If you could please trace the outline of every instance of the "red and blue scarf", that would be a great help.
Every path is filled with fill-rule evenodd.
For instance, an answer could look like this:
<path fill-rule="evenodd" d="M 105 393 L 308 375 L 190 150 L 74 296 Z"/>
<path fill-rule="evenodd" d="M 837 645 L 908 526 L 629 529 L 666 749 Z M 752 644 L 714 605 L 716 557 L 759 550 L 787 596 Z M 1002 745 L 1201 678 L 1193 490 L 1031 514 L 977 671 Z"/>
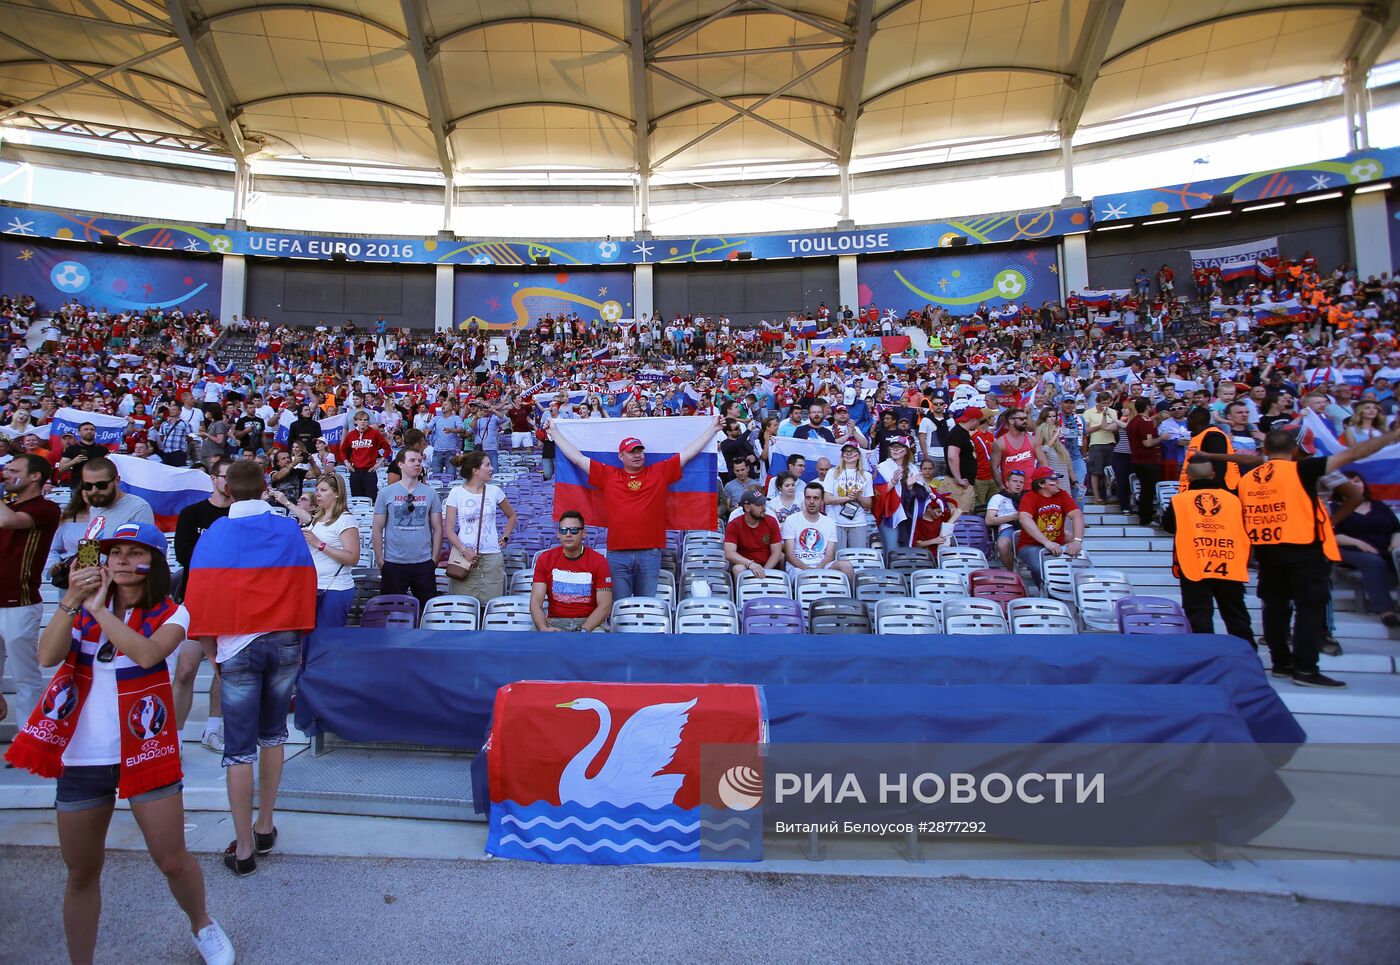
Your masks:
<path fill-rule="evenodd" d="M 145 669 L 118 652 L 116 669 L 121 755 L 118 794 L 123 800 L 176 782 L 182 779 L 178 735 L 174 720 L 173 695 L 165 660 Z M 63 773 L 63 754 L 72 739 L 92 685 L 94 654 L 83 652 L 82 643 L 98 643 L 103 635 L 99 624 L 88 612 L 82 611 L 74 622 L 71 650 L 5 756 L 10 763 L 42 777 L 57 778 Z M 149 610 L 134 609 L 127 615 L 127 626 L 148 638 L 177 611 L 177 606 L 168 598 Z"/>

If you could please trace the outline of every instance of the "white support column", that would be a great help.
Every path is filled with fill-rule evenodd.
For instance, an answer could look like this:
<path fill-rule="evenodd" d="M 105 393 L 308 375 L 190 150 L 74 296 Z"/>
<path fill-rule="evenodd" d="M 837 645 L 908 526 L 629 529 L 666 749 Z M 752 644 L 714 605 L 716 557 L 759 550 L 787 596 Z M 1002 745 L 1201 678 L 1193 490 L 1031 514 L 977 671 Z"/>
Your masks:
<path fill-rule="evenodd" d="M 1377 191 L 1354 195 L 1351 200 L 1350 213 L 1350 226 L 1353 257 L 1359 279 L 1364 280 L 1369 276 L 1391 271 L 1393 266 L 1387 215 L 1386 191 Z"/>
<path fill-rule="evenodd" d="M 862 307 L 859 303 L 857 255 L 838 255 L 838 294 L 840 305 L 849 306 L 859 317 Z"/>
<path fill-rule="evenodd" d="M 1086 234 L 1071 234 L 1062 237 L 1060 274 L 1062 303 L 1069 291 L 1082 291 L 1088 287 Z"/>
<path fill-rule="evenodd" d="M 236 161 L 234 180 L 234 190 L 232 210 L 232 221 L 239 224 L 246 224 L 246 211 L 251 190 L 251 170 L 247 161 L 241 158 Z"/>
<path fill-rule="evenodd" d="M 435 304 L 434 327 L 435 331 L 452 331 L 454 327 L 454 266 L 441 264 L 436 266 L 435 285 Z"/>
<path fill-rule="evenodd" d="M 449 176 L 445 182 L 443 216 L 441 231 L 446 232 L 451 232 L 453 228 L 453 211 L 455 203 L 455 180 Z"/>
<path fill-rule="evenodd" d="M 1061 161 L 1063 175 L 1065 199 L 1076 197 L 1074 187 L 1074 175 L 1071 138 L 1061 135 L 1060 139 Z"/>
<path fill-rule="evenodd" d="M 650 264 L 636 264 L 634 268 L 633 317 L 639 319 L 644 315 L 654 315 L 654 266 Z"/>
<path fill-rule="evenodd" d="M 228 323 L 236 313 L 241 317 L 245 315 L 246 297 L 246 258 L 242 255 L 227 254 L 222 257 L 222 272 L 219 317 L 221 322 Z"/>
<path fill-rule="evenodd" d="M 648 172 L 642 172 L 639 176 L 636 184 L 635 201 L 636 210 L 635 215 L 636 230 L 635 235 L 639 240 L 648 240 L 651 236 L 651 231 L 649 207 L 649 198 L 650 176 Z"/>
<path fill-rule="evenodd" d="M 850 214 L 851 179 L 848 165 L 839 165 L 840 204 L 837 230 L 854 230 L 855 226 Z"/>

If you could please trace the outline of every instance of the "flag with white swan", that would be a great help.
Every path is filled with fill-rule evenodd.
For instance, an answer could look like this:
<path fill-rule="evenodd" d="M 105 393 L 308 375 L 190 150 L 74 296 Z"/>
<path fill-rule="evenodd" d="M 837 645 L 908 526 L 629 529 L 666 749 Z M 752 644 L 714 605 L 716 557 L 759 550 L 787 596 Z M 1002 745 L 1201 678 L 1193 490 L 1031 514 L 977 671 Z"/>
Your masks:
<path fill-rule="evenodd" d="M 487 852 L 495 856 L 562 864 L 630 864 L 679 861 L 751 861 L 762 859 L 763 784 L 756 751 L 767 735 L 762 689 L 752 685 L 706 684 L 648 684 L 524 681 L 499 688 L 485 748 L 489 803 Z M 731 767 L 714 768 L 713 748 L 753 753 Z"/>

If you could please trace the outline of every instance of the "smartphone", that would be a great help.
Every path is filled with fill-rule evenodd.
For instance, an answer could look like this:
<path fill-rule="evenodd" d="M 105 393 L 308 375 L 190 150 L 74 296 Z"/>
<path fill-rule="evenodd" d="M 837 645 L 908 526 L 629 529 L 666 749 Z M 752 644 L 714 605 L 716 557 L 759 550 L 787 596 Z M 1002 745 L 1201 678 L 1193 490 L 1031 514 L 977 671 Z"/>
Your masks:
<path fill-rule="evenodd" d="M 98 515 L 92 519 L 78 545 L 76 557 L 76 563 L 79 568 L 93 567 L 100 565 L 100 543 L 98 538 L 105 527 L 105 516 Z"/>

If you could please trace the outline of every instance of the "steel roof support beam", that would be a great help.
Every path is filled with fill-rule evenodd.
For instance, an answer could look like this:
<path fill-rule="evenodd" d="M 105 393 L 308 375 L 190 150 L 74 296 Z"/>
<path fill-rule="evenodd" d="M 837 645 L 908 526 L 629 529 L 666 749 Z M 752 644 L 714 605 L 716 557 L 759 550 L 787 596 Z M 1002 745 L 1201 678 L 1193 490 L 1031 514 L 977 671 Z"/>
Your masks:
<path fill-rule="evenodd" d="M 1061 139 L 1071 139 L 1078 125 L 1091 93 L 1094 82 L 1106 61 L 1107 49 L 1123 9 L 1125 0 L 1093 0 L 1070 65 L 1070 74 L 1060 99 L 1060 107 L 1056 115 Z"/>
<path fill-rule="evenodd" d="M 97 28 L 120 30 L 164 37 L 172 37 L 176 34 L 167 26 L 158 26 L 151 24 L 135 24 L 89 17 L 51 8 L 36 7 L 8 0 L 0 0 L 0 9 L 14 10 L 23 13 L 59 18 Z"/>
<path fill-rule="evenodd" d="M 781 15 L 815 28 L 850 43 L 855 40 L 854 34 L 847 25 L 813 15 L 787 9 L 770 0 L 733 0 L 707 17 L 677 26 L 664 36 L 656 39 L 646 53 L 651 57 L 700 31 L 715 22 L 730 16 L 759 13 Z"/>
<path fill-rule="evenodd" d="M 845 63 L 839 108 L 842 126 L 838 143 L 837 161 L 844 171 L 850 162 L 860 107 L 871 37 L 874 31 L 873 16 L 874 0 L 857 0 L 854 21 L 854 39 L 849 57 Z M 843 189 L 843 210 L 848 209 L 848 192 L 849 174 L 842 179 Z"/>
<path fill-rule="evenodd" d="M 181 44 L 179 40 L 175 40 L 168 44 L 132 58 L 119 64 L 106 68 L 87 78 L 74 81 L 61 87 L 46 92 L 19 104 L 0 110 L 0 119 L 25 110 L 51 98 L 60 96 L 82 87 L 93 81 L 101 81 L 112 75 L 127 71 L 140 64 L 180 48 Z"/>
<path fill-rule="evenodd" d="M 662 51 L 697 33 L 713 23 L 728 16 L 742 6 L 742 0 L 732 0 L 730 2 L 712 14 L 702 19 L 691 22 L 676 29 L 665 37 L 660 39 L 650 48 L 646 50 L 646 54 L 650 59 Z"/>
<path fill-rule="evenodd" d="M 233 119 L 233 100 L 225 74 L 210 41 L 196 35 L 196 26 L 191 17 L 188 0 L 165 0 L 169 16 L 216 120 L 229 151 L 237 158 L 245 157 L 248 151 L 239 128 Z M 201 40 L 210 46 L 208 59 L 200 50 Z"/>
<path fill-rule="evenodd" d="M 26 111 L 14 116 L 17 121 L 22 120 L 41 130 L 52 133 L 86 137 L 101 140 L 113 141 L 208 154 L 225 154 L 224 145 L 205 136 L 196 137 L 75 120 L 31 113 Z"/>
<path fill-rule="evenodd" d="M 379 98 L 368 95 L 354 94 L 331 91 L 310 91 L 277 94 L 232 105 L 232 116 L 238 118 L 251 109 L 255 109 L 266 104 L 286 100 L 294 100 L 312 98 L 322 98 L 359 101 L 398 111 L 425 121 L 429 120 L 425 114 L 407 107 Z"/>
<path fill-rule="evenodd" d="M 444 108 L 444 98 L 429 63 L 421 13 L 418 0 L 401 0 L 401 6 L 409 40 L 407 47 L 413 59 L 428 115 L 428 119 L 443 176 L 450 184 L 455 170 L 455 162 L 448 137 L 446 112 Z M 447 218 L 450 226 L 450 212 Z"/>
<path fill-rule="evenodd" d="M 849 45 L 841 41 L 833 41 L 828 43 L 800 44 L 733 50 L 702 52 L 655 57 L 650 59 L 650 63 L 666 63 L 775 54 L 786 54 L 820 50 L 843 49 Z"/>
<path fill-rule="evenodd" d="M 85 84 L 97 87 L 117 97 L 194 134 L 201 139 L 207 138 L 207 133 L 196 125 L 152 106 L 139 98 L 101 80 L 94 80 L 93 76 L 59 59 L 8 34 L 0 32 L 0 38 L 39 58 L 57 68 L 84 80 Z"/>
<path fill-rule="evenodd" d="M 725 129 L 744 117 L 758 122 L 805 144 L 830 159 L 835 160 L 837 152 L 828 146 L 806 137 L 756 113 L 757 109 L 802 83 L 820 71 L 846 57 L 849 51 L 844 49 L 790 80 L 777 90 L 764 96 L 750 108 L 746 108 L 725 97 L 706 90 L 697 85 L 653 65 L 649 64 L 647 69 L 735 112 L 732 116 L 694 138 L 655 163 L 656 168 L 693 146 Z"/>
<path fill-rule="evenodd" d="M 1371 9 L 1364 13 L 1349 41 L 1343 60 L 1354 64 L 1362 85 L 1381 54 L 1400 28 L 1400 4 L 1392 2 Z"/>

